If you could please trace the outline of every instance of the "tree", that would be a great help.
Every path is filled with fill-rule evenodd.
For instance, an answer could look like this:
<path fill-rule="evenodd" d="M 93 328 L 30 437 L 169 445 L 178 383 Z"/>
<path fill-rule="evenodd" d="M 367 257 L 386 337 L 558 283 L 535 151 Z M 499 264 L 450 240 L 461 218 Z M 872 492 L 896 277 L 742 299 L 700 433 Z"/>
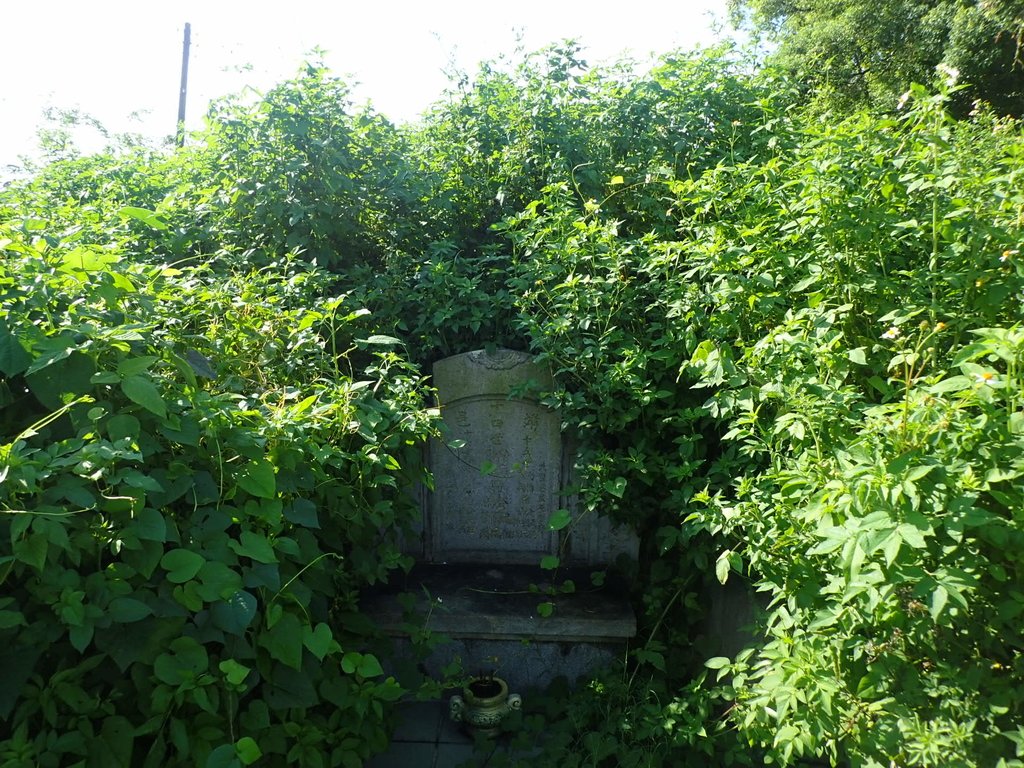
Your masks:
<path fill-rule="evenodd" d="M 891 104 L 913 82 L 926 83 L 932 80 L 936 66 L 942 64 L 958 71 L 961 82 L 967 84 L 954 105 L 959 112 L 967 112 L 978 99 L 989 103 L 999 114 L 1024 115 L 1024 59 L 1021 42 L 1024 37 L 1024 2 L 1017 0 L 800 0 L 729 0 L 734 23 L 768 35 L 778 45 L 771 57 L 782 69 L 799 76 L 825 105 L 844 108 L 867 103 Z"/>

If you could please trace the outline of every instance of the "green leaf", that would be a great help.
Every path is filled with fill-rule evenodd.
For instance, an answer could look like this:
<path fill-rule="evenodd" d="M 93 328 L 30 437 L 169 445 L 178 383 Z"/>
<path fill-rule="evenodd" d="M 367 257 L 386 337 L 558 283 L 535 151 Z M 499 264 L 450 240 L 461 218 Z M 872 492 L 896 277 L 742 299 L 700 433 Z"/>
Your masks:
<path fill-rule="evenodd" d="M 138 512 L 130 525 L 130 529 L 138 539 L 145 541 L 163 542 L 167 540 L 167 526 L 163 516 L 159 511 L 147 506 Z"/>
<path fill-rule="evenodd" d="M 206 561 L 204 557 L 195 552 L 180 548 L 169 551 L 161 558 L 160 565 L 168 572 L 167 579 L 173 583 L 179 584 L 189 581 L 199 573 Z"/>
<path fill-rule="evenodd" d="M 237 480 L 239 486 L 249 494 L 260 498 L 273 499 L 276 495 L 276 480 L 273 463 L 265 459 L 259 459 L 248 464 Z"/>
<path fill-rule="evenodd" d="M 42 366 L 33 373 L 32 369 L 39 363 L 38 359 L 26 375 L 26 382 L 34 395 L 46 407 L 56 409 L 77 396 L 89 394 L 93 389 L 91 380 L 95 370 L 95 362 L 91 356 L 69 350 L 66 357 L 55 361 L 48 367 Z"/>
<path fill-rule="evenodd" d="M 727 582 L 731 568 L 730 563 L 731 550 L 726 549 L 719 557 L 716 562 L 715 569 L 716 578 L 723 586 Z"/>
<path fill-rule="evenodd" d="M 138 419 L 131 415 L 122 413 L 111 417 L 106 423 L 106 429 L 110 439 L 114 441 L 126 438 L 136 439 L 140 436 L 141 425 Z"/>
<path fill-rule="evenodd" d="M 559 557 L 552 555 L 547 555 L 542 558 L 540 562 L 540 567 L 545 570 L 553 570 L 559 567 L 560 561 Z"/>
<path fill-rule="evenodd" d="M 624 177 L 621 175 L 616 175 L 611 177 L 609 184 L 614 186 L 615 185 L 621 185 L 625 183 Z"/>
<path fill-rule="evenodd" d="M 264 535 L 249 531 L 243 531 L 240 535 L 240 541 L 231 540 L 228 545 L 237 555 L 248 557 L 258 562 L 265 563 L 274 563 L 278 561 L 272 545 Z"/>
<path fill-rule="evenodd" d="M 479 472 L 481 476 L 488 476 L 494 473 L 496 469 L 496 465 L 489 460 L 485 460 L 480 467 Z"/>
<path fill-rule="evenodd" d="M 887 566 L 891 566 L 895 561 L 898 556 L 902 543 L 902 537 L 896 532 L 894 532 L 887 537 L 883 550 Z"/>
<path fill-rule="evenodd" d="M 571 515 L 569 511 L 565 509 L 559 509 L 549 518 L 548 525 L 549 530 L 554 531 L 564 530 L 571 522 Z"/>
<path fill-rule="evenodd" d="M 132 764 L 132 754 L 135 735 L 135 729 L 127 718 L 120 716 L 111 716 L 104 720 L 100 736 L 102 746 L 94 744 L 95 754 L 101 750 L 103 755 L 102 764 L 111 768 L 129 768 Z"/>
<path fill-rule="evenodd" d="M 205 768 L 241 768 L 241 763 L 236 752 L 235 746 L 230 744 L 222 744 L 210 752 L 205 763 Z"/>
<path fill-rule="evenodd" d="M 637 649 L 636 656 L 639 662 L 650 664 L 658 670 L 662 672 L 666 672 L 666 664 L 663 654 L 646 649 Z"/>
<path fill-rule="evenodd" d="M 154 356 L 139 356 L 122 358 L 117 365 L 117 373 L 121 378 L 138 375 L 145 372 L 158 358 Z"/>
<path fill-rule="evenodd" d="M 45 352 L 37 356 L 25 372 L 26 378 L 42 370 L 62 362 L 70 357 L 76 350 L 77 345 L 72 340 L 60 337 L 51 341 L 45 348 Z"/>
<path fill-rule="evenodd" d="M 705 667 L 715 670 L 721 669 L 729 665 L 730 661 L 729 658 L 720 656 L 718 657 L 713 657 L 705 661 Z"/>
<path fill-rule="evenodd" d="M 303 637 L 302 624 L 297 616 L 288 612 L 284 612 L 272 628 L 261 633 L 259 643 L 268 650 L 273 658 L 296 670 L 300 670 L 303 647 Z"/>
<path fill-rule="evenodd" d="M 318 623 L 315 628 L 307 627 L 304 628 L 304 637 L 303 641 L 306 648 L 317 657 L 317 659 L 322 661 L 327 654 L 333 650 L 338 650 L 340 647 L 334 639 L 333 635 L 329 626 L 324 623 Z"/>
<path fill-rule="evenodd" d="M 251 672 L 250 668 L 230 658 L 220 662 L 218 666 L 220 670 L 230 684 L 237 686 L 241 685 Z"/>
<path fill-rule="evenodd" d="M 121 261 L 121 257 L 114 253 L 104 250 L 100 250 L 94 247 L 85 246 L 81 248 L 76 248 L 60 256 L 61 266 L 61 271 L 70 273 L 108 271 L 108 267 Z"/>
<path fill-rule="evenodd" d="M 379 676 L 383 674 L 383 670 L 377 658 L 372 654 L 364 654 L 356 669 L 357 674 L 365 678 L 370 678 Z"/>
<path fill-rule="evenodd" d="M 613 496 L 619 498 L 623 498 L 627 483 L 626 479 L 622 477 L 618 477 L 613 480 L 606 481 L 604 485 L 606 491 Z"/>
<path fill-rule="evenodd" d="M 205 601 L 210 603 L 229 598 L 242 587 L 243 583 L 241 574 L 223 562 L 212 560 L 205 562 L 196 579 L 201 583 L 199 593 Z"/>
<path fill-rule="evenodd" d="M 212 380 L 216 380 L 216 374 L 213 369 L 211 361 L 200 353 L 194 350 L 188 350 L 186 353 L 186 361 L 191 368 L 195 375 Z"/>
<path fill-rule="evenodd" d="M 200 443 L 200 433 L 198 421 L 188 416 L 182 416 L 179 423 L 176 428 L 166 422 L 159 425 L 159 432 L 169 439 L 182 445 L 194 447 L 198 447 Z"/>
<path fill-rule="evenodd" d="M 178 355 L 173 353 L 168 353 L 167 356 L 170 362 L 180 374 L 184 377 L 186 384 L 193 388 L 198 387 L 198 382 L 194 372 L 185 359 Z"/>
<path fill-rule="evenodd" d="M 553 614 L 555 607 L 554 603 L 550 602 L 541 602 L 537 607 L 538 614 L 542 617 L 546 618 L 551 616 Z"/>
<path fill-rule="evenodd" d="M 209 659 L 205 648 L 192 638 L 186 636 L 172 640 L 168 651 L 159 655 L 154 661 L 153 670 L 156 677 L 162 682 L 175 687 L 184 682 L 191 682 L 207 671 Z"/>
<path fill-rule="evenodd" d="M 235 745 L 235 750 L 239 760 L 245 765 L 250 765 L 258 760 L 263 754 L 255 740 L 247 736 L 239 739 Z"/>
<path fill-rule="evenodd" d="M 82 509 L 93 509 L 96 505 L 96 496 L 82 484 L 75 483 L 71 478 L 65 477 L 59 482 L 57 487 L 60 491 L 63 498 Z"/>
<path fill-rule="evenodd" d="M 128 597 L 117 597 L 112 600 L 108 606 L 107 611 L 108 615 L 116 622 L 121 623 L 129 623 L 141 620 L 152 614 L 153 612 L 149 605 L 137 599 Z"/>
<path fill-rule="evenodd" d="M 914 549 L 924 549 L 927 545 L 922 533 L 917 527 L 908 523 L 898 526 L 898 532 L 903 541 L 910 545 Z"/>
<path fill-rule="evenodd" d="M 907 472 L 904 479 L 913 483 L 923 478 L 936 468 L 936 465 L 932 464 L 926 464 L 913 467 Z"/>
<path fill-rule="evenodd" d="M 349 652 L 344 654 L 341 663 L 342 670 L 347 674 L 354 674 L 358 664 L 362 657 L 362 654 L 358 652 Z"/>
<path fill-rule="evenodd" d="M 42 573 L 46 562 L 49 545 L 48 537 L 40 533 L 33 533 L 24 541 L 16 544 L 14 550 L 15 557 L 20 561 L 32 566 Z M 29 513 L 21 513 L 26 515 Z"/>
<path fill-rule="evenodd" d="M 7 324 L 4 320 L 0 319 L 0 371 L 8 378 L 24 372 L 32 362 L 32 357 L 22 346 L 15 336 L 11 333 Z"/>
<path fill-rule="evenodd" d="M 21 612 L 8 610 L 0 610 L 0 629 L 7 629 L 19 626 L 26 626 L 25 618 Z"/>
<path fill-rule="evenodd" d="M 300 671 L 279 665 L 275 665 L 271 673 L 266 679 L 266 687 L 261 689 L 263 700 L 272 709 L 281 710 L 311 707 L 322 701 L 308 675 Z"/>
<path fill-rule="evenodd" d="M 974 385 L 974 381 L 969 377 L 961 375 L 957 375 L 942 380 L 925 388 L 930 394 L 941 394 L 957 392 L 972 389 Z"/>
<path fill-rule="evenodd" d="M 168 224 L 154 211 L 138 207 L 130 206 L 126 206 L 119 209 L 118 214 L 122 219 L 134 219 L 139 221 L 151 228 L 158 230 L 168 230 Z"/>
<path fill-rule="evenodd" d="M 848 351 L 847 356 L 850 361 L 859 365 L 867 365 L 865 350 L 865 347 L 858 347 Z"/>
<path fill-rule="evenodd" d="M 162 418 L 166 418 L 167 412 L 165 403 L 154 384 L 149 379 L 142 376 L 128 376 L 121 381 L 121 389 L 128 398 L 149 411 Z"/>
<path fill-rule="evenodd" d="M 316 505 L 311 501 L 307 499 L 297 499 L 283 508 L 283 517 L 293 524 L 315 529 L 320 528 Z"/>
<path fill-rule="evenodd" d="M 93 638 L 94 628 L 93 624 L 89 623 L 70 627 L 68 634 L 71 645 L 80 653 L 84 652 Z"/>
<path fill-rule="evenodd" d="M 930 612 L 932 619 L 937 621 L 948 601 L 949 594 L 944 586 L 938 585 L 933 592 L 930 601 Z"/>
<path fill-rule="evenodd" d="M 257 612 L 257 600 L 253 595 L 243 590 L 239 590 L 225 600 L 213 604 L 210 609 L 211 620 L 214 625 L 225 632 L 238 636 L 243 636 L 250 625 Z"/>
<path fill-rule="evenodd" d="M 279 603 L 271 602 L 266 608 L 266 624 L 267 628 L 273 628 L 276 624 L 281 619 L 284 614 L 284 609 Z"/>
<path fill-rule="evenodd" d="M 359 340 L 362 343 L 374 345 L 398 345 L 402 344 L 401 339 L 386 335 L 373 335 L 367 338 Z"/>
<path fill-rule="evenodd" d="M 383 674 L 383 670 L 379 662 L 375 656 L 371 654 L 364 654 L 352 651 L 344 654 L 342 658 L 341 664 L 343 671 L 349 674 L 356 674 L 365 678 L 375 677 Z"/>

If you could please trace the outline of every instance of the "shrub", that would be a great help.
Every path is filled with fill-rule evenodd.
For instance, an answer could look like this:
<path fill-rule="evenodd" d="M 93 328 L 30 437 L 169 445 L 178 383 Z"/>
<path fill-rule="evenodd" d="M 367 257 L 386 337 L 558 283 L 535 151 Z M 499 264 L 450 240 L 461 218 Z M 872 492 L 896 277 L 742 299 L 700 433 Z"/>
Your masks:
<path fill-rule="evenodd" d="M 357 590 L 403 562 L 394 536 L 417 512 L 402 490 L 417 472 L 416 447 L 433 429 L 419 376 L 343 297 L 328 298 L 325 275 L 290 257 L 265 270 L 218 275 L 206 267 L 183 269 L 138 264 L 117 251 L 24 234 L 4 228 L 0 350 L 3 431 L 0 503 L 0 610 L 4 679 L 0 710 L 6 736 L 0 743 L 4 764 L 65 765 L 96 758 L 99 743 L 112 763 L 128 765 L 240 765 L 263 758 L 273 764 L 355 765 L 387 743 L 383 707 L 403 692 L 367 649 L 365 621 L 356 614 Z"/>

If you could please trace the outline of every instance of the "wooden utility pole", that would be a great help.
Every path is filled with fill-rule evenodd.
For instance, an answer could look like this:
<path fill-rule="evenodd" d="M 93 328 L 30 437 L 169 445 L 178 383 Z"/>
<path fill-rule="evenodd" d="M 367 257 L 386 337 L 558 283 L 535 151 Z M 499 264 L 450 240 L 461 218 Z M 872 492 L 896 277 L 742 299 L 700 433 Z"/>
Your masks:
<path fill-rule="evenodd" d="M 190 23 L 185 23 L 184 28 L 184 33 L 180 88 L 179 99 L 177 125 L 177 143 L 179 147 L 183 147 L 185 139 L 185 123 L 187 88 L 190 41 L 190 36 L 191 30 Z"/>

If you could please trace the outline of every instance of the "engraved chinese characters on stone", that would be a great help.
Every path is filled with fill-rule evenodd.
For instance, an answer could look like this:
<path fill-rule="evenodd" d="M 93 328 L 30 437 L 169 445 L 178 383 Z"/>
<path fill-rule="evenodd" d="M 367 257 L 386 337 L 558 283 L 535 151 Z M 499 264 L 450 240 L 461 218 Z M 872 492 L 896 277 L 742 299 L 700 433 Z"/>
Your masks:
<path fill-rule="evenodd" d="M 557 534 L 549 530 L 547 522 L 559 507 L 562 482 L 562 442 L 557 414 L 536 401 L 536 393 L 551 386 L 551 373 L 525 353 L 501 350 L 493 353 L 473 352 L 438 361 L 434 368 L 434 381 L 448 434 L 444 441 L 435 441 L 430 447 L 430 463 L 436 485 L 427 509 L 430 522 L 429 559 L 434 561 L 467 562 L 536 563 L 541 556 L 557 552 Z"/>

